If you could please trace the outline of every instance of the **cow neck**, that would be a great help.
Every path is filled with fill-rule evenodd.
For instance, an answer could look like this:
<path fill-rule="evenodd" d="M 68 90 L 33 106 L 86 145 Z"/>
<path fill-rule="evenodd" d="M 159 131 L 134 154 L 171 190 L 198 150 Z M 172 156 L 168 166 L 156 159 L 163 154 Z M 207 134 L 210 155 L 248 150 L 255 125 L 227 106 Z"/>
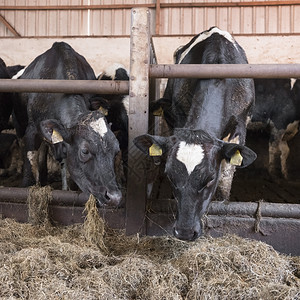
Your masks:
<path fill-rule="evenodd" d="M 69 95 L 65 97 L 64 96 L 60 104 L 60 106 L 58 114 L 59 114 L 59 118 L 64 126 L 67 128 L 70 128 L 74 126 L 86 115 L 91 112 L 87 109 L 87 108 L 84 97 L 80 95 Z"/>
<path fill-rule="evenodd" d="M 198 100 L 200 98 L 195 98 L 197 100 L 193 102 L 186 122 L 184 127 L 188 129 L 195 130 L 202 130 L 208 132 L 212 136 L 216 138 L 221 139 L 222 137 L 224 125 L 226 126 L 227 120 L 226 112 L 225 108 L 225 104 L 222 98 L 222 94 L 218 95 L 215 95 L 215 97 L 204 97 L 202 101 Z M 218 91 L 215 92 L 218 93 Z"/>

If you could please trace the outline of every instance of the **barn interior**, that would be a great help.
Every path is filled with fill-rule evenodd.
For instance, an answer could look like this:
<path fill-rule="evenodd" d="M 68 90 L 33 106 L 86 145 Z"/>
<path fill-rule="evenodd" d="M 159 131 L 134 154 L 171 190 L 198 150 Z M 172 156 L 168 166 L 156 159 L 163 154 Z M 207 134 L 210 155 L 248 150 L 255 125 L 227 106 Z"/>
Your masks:
<path fill-rule="evenodd" d="M 218 26 L 233 33 L 237 40 L 246 51 L 249 63 L 258 64 L 264 63 L 293 64 L 299 63 L 298 40 L 294 38 L 297 33 L 298 25 L 291 13 L 270 7 L 266 4 L 265 10 L 269 12 L 264 15 L 267 21 L 264 25 L 257 22 L 255 26 L 248 26 L 249 18 L 243 18 L 245 10 L 252 13 L 254 18 L 258 18 L 258 14 L 253 14 L 254 8 L 263 13 L 254 3 L 253 7 L 244 7 L 235 11 L 240 17 L 240 24 L 236 23 L 231 16 L 224 24 L 219 14 L 214 14 L 202 7 L 194 7 L 193 24 L 190 28 L 166 26 L 169 13 L 178 16 L 180 8 L 176 7 L 169 7 L 161 8 L 162 15 L 156 15 L 157 11 L 151 6 L 150 11 L 152 37 L 157 63 L 169 64 L 173 63 L 173 52 L 178 46 L 186 43 L 193 35 L 214 25 Z M 28 22 L 24 28 L 19 24 L 17 16 L 27 11 L 20 8 L 6 10 L 4 5 L 5 18 L 12 23 L 16 22 L 15 26 L 18 30 L 12 31 L 6 23 L 2 24 L 1 30 L 3 46 L 0 50 L 0 55 L 8 65 L 21 64 L 26 65 L 56 41 L 62 39 L 70 44 L 87 58 L 97 73 L 101 72 L 112 60 L 120 62 L 128 68 L 130 67 L 130 37 L 131 31 L 128 18 L 129 11 L 125 7 L 127 17 L 122 18 L 121 25 L 117 22 L 109 29 L 103 25 L 100 29 L 96 21 L 99 16 L 99 10 L 102 14 L 101 20 L 108 16 L 111 20 L 113 16 L 111 11 L 101 11 L 101 7 L 95 7 L 90 12 L 89 33 L 84 31 L 86 24 L 80 28 L 73 27 L 74 32 L 63 32 L 63 26 L 52 27 L 45 31 L 36 32 L 38 18 L 34 19 L 33 24 Z M 267 171 L 268 159 L 268 146 L 269 132 L 264 130 L 253 131 L 248 132 L 246 144 L 257 153 L 258 157 L 254 164 L 245 169 L 238 170 L 235 175 L 230 199 L 234 202 L 253 202 L 264 201 L 270 203 L 288 203 L 299 204 L 299 159 L 297 154 L 299 145 L 299 133 L 289 143 L 291 150 L 288 160 L 289 180 L 280 177 L 275 180 L 270 178 Z M 21 176 L 20 172 L 13 172 L 10 176 L 4 171 L 1 180 L 1 185 L 5 187 L 19 187 Z M 57 7 L 60 14 L 66 16 L 70 24 L 77 23 L 72 10 L 59 11 L 59 7 Z M 50 178 L 52 188 L 60 189 L 59 173 L 55 172 Z M 166 182 L 166 187 L 161 190 L 156 199 L 171 199 L 169 188 Z M 198 14 L 206 14 L 205 22 L 200 26 L 196 16 Z M 274 13 L 277 17 L 280 11 L 282 18 L 270 18 L 270 14 Z M 40 13 L 38 6 L 35 11 L 32 7 L 29 13 Z M 86 6 L 83 11 L 83 15 L 89 11 Z M 224 9 L 229 12 L 231 8 L 226 6 Z M 283 49 L 278 51 L 279 43 Z M 290 8 L 298 10 L 298 6 Z M 138 214 L 137 209 L 132 215 Z M 174 25 L 174 18 L 170 21 Z M 219 9 L 214 7 L 215 12 Z M 191 26 L 182 24 L 180 26 Z M 189 13 L 185 8 L 185 13 Z M 273 24 L 274 19 L 277 23 Z M 9 53 L 6 49 L 10 49 Z M 153 89 L 150 93 L 154 93 Z"/>
<path fill-rule="evenodd" d="M 290 152 L 287 163 L 288 178 L 271 178 L 268 172 L 269 156 L 268 152 L 270 133 L 268 129 L 248 130 L 246 144 L 259 155 L 255 162 L 247 168 L 236 170 L 229 203 L 213 203 L 208 214 L 203 217 L 206 233 L 196 241 L 188 242 L 172 237 L 172 228 L 176 213 L 176 206 L 172 198 L 170 187 L 159 166 L 139 155 L 138 175 L 145 174 L 148 182 L 156 181 L 148 197 L 144 180 L 130 182 L 126 202 L 123 207 L 110 209 L 98 207 L 95 199 L 77 191 L 61 191 L 61 177 L 58 163 L 49 157 L 48 164 L 52 171 L 49 177 L 49 185 L 43 187 L 19 188 L 22 177 L 22 158 L 12 129 L 0 133 L 0 287 L 0 299 L 149 299 L 153 300 L 194 299 L 272 299 L 295 300 L 300 298 L 300 255 L 299 248 L 300 213 L 299 133 L 289 142 Z M 43 5 L 34 0 L 26 0 L 22 6 L 16 1 L 3 1 L 0 5 L 0 56 L 8 66 L 19 64 L 27 65 L 56 41 L 64 40 L 86 57 L 98 74 L 110 64 L 117 61 L 130 69 L 133 60 L 143 62 L 133 66 L 132 86 L 137 73 L 148 72 L 149 63 L 145 65 L 145 57 L 133 56 L 132 52 L 142 53 L 148 41 L 142 34 L 134 37 L 144 46 L 137 51 L 131 36 L 133 31 L 149 28 L 158 64 L 173 64 L 173 50 L 189 41 L 192 36 L 215 25 L 233 34 L 245 50 L 250 64 L 287 64 L 296 65 L 300 63 L 300 46 L 299 3 L 294 1 L 246 2 L 225 2 L 144 0 L 126 1 L 108 0 L 103 2 L 80 0 L 47 1 Z M 139 98 L 131 95 L 133 103 L 141 102 L 147 108 L 149 100 L 157 98 L 164 86 L 155 88 L 150 83 L 150 90 L 134 85 L 142 91 Z M 132 120 L 140 131 L 149 129 L 144 111 Z M 159 130 L 164 125 L 160 117 L 151 118 L 149 128 Z M 146 22 L 130 24 L 146 13 L 150 18 L 150 24 Z M 11 141 L 6 147 L 2 139 Z M 4 134 L 10 134 L 9 140 Z"/>

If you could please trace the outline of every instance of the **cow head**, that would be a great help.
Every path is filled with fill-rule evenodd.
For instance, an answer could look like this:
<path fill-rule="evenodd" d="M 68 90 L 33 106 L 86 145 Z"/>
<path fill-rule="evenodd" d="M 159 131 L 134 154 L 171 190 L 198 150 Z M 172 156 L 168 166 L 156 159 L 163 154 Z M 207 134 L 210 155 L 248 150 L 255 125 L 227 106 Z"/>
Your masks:
<path fill-rule="evenodd" d="M 112 132 L 101 112 L 94 111 L 82 117 L 75 127 L 69 129 L 65 127 L 58 121 L 53 119 L 45 120 L 40 123 L 40 128 L 43 135 L 47 141 L 53 145 L 55 156 L 58 160 L 66 158 L 67 163 L 67 167 L 71 177 L 83 192 L 90 193 L 94 195 L 98 200 L 100 204 L 111 205 L 116 206 L 120 203 L 122 196 L 116 182 L 114 167 L 114 159 L 119 150 L 119 144 L 115 136 Z"/>
<path fill-rule="evenodd" d="M 134 143 L 143 152 L 151 156 L 158 156 L 166 152 L 167 156 L 165 168 L 165 172 L 171 182 L 174 196 L 177 201 L 177 216 L 174 228 L 174 234 L 177 238 L 185 240 L 193 240 L 200 236 L 202 232 L 201 227 L 201 216 L 205 213 L 218 185 L 221 161 L 224 159 L 239 167 L 245 167 L 252 163 L 255 159 L 256 155 L 253 151 L 246 147 L 238 144 L 228 143 L 212 137 L 202 130 L 178 129 L 174 131 L 174 135 L 169 137 L 153 136 L 147 134 L 135 138 Z"/>

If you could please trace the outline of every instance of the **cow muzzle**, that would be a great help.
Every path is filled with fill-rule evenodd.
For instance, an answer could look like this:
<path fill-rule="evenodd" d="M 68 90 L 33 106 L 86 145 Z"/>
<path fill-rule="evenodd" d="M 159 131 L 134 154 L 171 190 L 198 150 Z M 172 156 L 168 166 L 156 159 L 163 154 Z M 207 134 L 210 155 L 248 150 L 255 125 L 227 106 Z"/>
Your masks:
<path fill-rule="evenodd" d="M 104 204 L 108 206 L 113 206 L 115 207 L 119 205 L 122 199 L 122 193 L 119 191 L 109 192 L 111 191 L 106 191 L 104 195 L 105 200 Z"/>
<path fill-rule="evenodd" d="M 175 225 L 174 229 L 173 229 L 175 237 L 181 240 L 189 241 L 193 241 L 200 237 L 202 232 L 201 233 L 201 228 L 197 229 L 193 228 L 187 228 L 189 229 L 184 228 L 180 228 Z"/>
<path fill-rule="evenodd" d="M 122 198 L 122 194 L 120 190 L 113 190 L 113 191 L 103 187 L 104 188 L 96 189 L 94 188 L 92 192 L 92 193 L 96 198 L 98 202 L 99 206 L 105 206 L 118 207 L 121 202 Z"/>

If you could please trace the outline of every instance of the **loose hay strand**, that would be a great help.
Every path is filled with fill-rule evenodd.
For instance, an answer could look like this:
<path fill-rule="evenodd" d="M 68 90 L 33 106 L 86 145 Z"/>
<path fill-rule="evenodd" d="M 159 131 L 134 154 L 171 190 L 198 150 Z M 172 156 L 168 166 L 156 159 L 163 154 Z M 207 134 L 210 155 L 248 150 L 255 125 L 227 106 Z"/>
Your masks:
<path fill-rule="evenodd" d="M 48 225 L 50 224 L 49 215 L 49 203 L 51 202 L 52 198 L 52 187 L 48 186 L 41 187 L 37 185 L 36 185 L 29 188 L 28 193 L 27 201 L 28 205 L 28 222 L 34 225 Z"/>
<path fill-rule="evenodd" d="M 89 197 L 88 201 L 86 202 L 84 212 L 86 212 L 86 216 L 84 222 L 84 232 L 86 240 L 92 244 L 95 244 L 100 249 L 105 252 L 107 252 L 107 249 L 104 243 L 105 225 L 104 221 L 99 215 L 96 203 L 96 198 L 91 194 Z"/>

